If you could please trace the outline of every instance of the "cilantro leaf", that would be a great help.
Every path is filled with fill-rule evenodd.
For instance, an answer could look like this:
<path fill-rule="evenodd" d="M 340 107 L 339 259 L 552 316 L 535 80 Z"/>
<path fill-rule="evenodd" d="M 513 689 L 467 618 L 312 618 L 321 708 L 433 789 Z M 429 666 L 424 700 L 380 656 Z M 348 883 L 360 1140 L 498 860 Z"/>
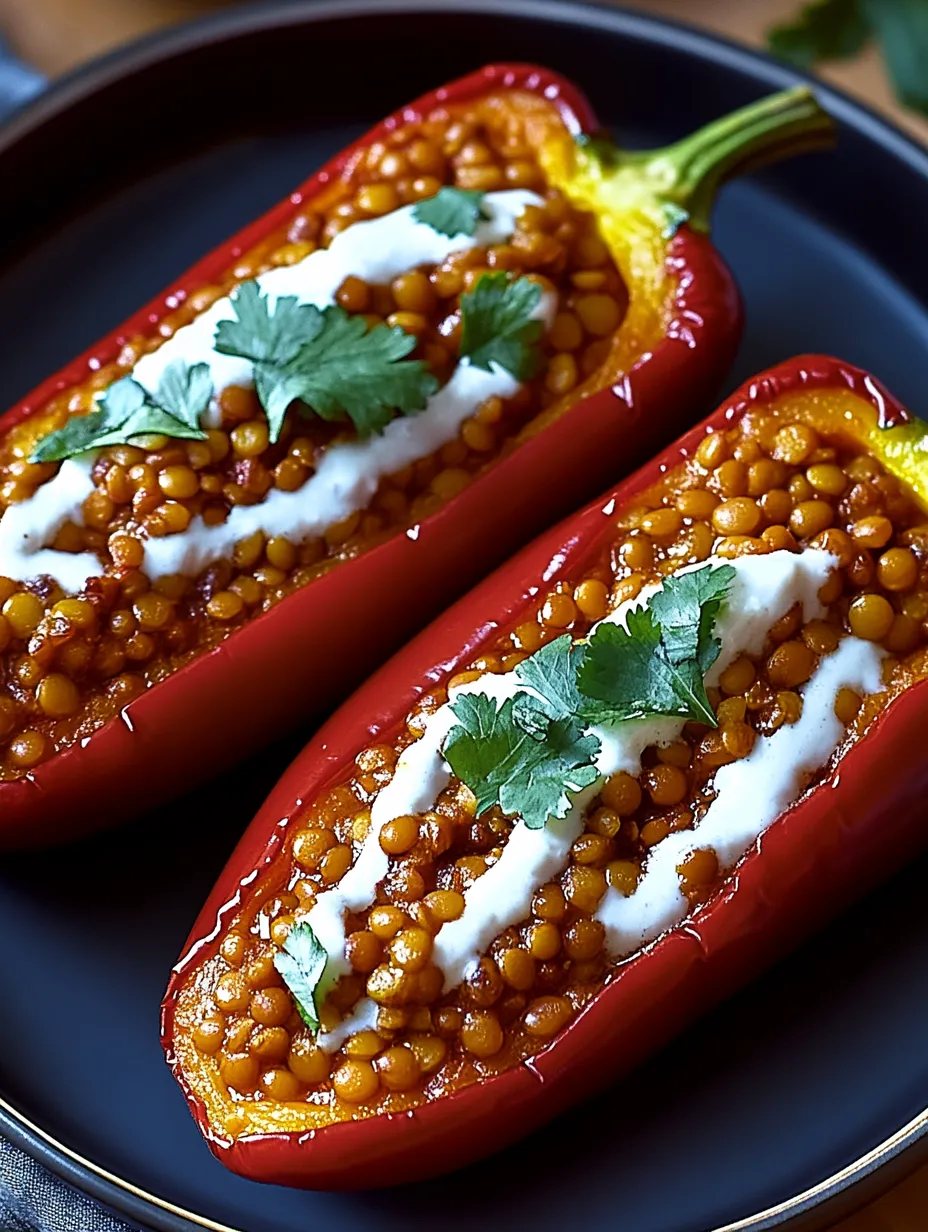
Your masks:
<path fill-rule="evenodd" d="M 485 274 L 477 282 L 473 291 L 462 295 L 460 300 L 462 329 L 460 354 L 477 367 L 490 371 L 492 362 L 509 372 L 520 381 L 529 379 L 538 372 L 541 362 L 539 343 L 543 332 L 543 322 L 531 316 L 541 301 L 541 287 L 525 277 L 510 281 L 504 270 Z"/>
<path fill-rule="evenodd" d="M 96 430 L 98 434 L 103 425 L 104 418 L 110 426 L 110 430 L 115 429 L 127 423 L 146 407 L 148 400 L 147 391 L 137 382 L 128 376 L 116 382 L 105 390 L 99 401 L 99 411 L 80 418 L 77 422 L 86 425 L 92 424 L 94 415 L 100 415 L 100 423 Z"/>
<path fill-rule="evenodd" d="M 925 66 L 928 61 L 928 10 L 923 0 L 861 0 L 864 11 L 874 30 L 897 95 L 902 104 L 928 115 L 928 85 L 925 74 Z"/>
<path fill-rule="evenodd" d="M 801 7 L 793 20 L 770 29 L 767 36 L 768 47 L 774 54 L 803 69 L 809 70 L 822 61 L 851 58 L 861 52 L 874 36 L 879 44 L 897 97 L 902 104 L 928 115 L 928 87 L 925 83 L 924 67 L 928 53 L 928 9 L 923 0 L 811 0 Z"/>
<path fill-rule="evenodd" d="M 477 817 L 498 802 L 499 784 L 494 777 L 529 737 L 527 732 L 513 723 L 506 724 L 500 721 L 500 712 L 492 699 L 481 693 L 467 693 L 449 707 L 459 722 L 448 734 L 443 749 L 443 755 L 457 777 L 471 788 L 477 799 Z"/>
<path fill-rule="evenodd" d="M 715 725 L 715 717 L 705 697 L 701 676 L 693 660 L 673 664 L 661 642 L 661 631 L 649 609 L 639 609 L 628 614 L 627 629 L 612 623 L 600 626 L 592 636 L 578 674 L 579 687 L 588 697 L 604 703 L 603 717 L 615 722 L 643 718 L 656 715 L 681 717 Z"/>
<path fill-rule="evenodd" d="M 39 439 L 31 457 L 32 462 L 48 462 L 73 457 L 92 449 L 117 444 L 124 444 L 141 435 L 164 435 L 176 439 L 205 439 L 206 435 L 199 427 L 200 417 L 207 407 L 213 393 L 208 364 L 189 366 L 180 359 L 165 368 L 154 395 L 128 375 L 108 387 L 99 400 L 99 409 L 83 416 L 71 417 L 63 427 Z"/>
<path fill-rule="evenodd" d="M 528 829 L 542 829 L 550 818 L 564 818 L 572 803 L 573 795 L 595 782 L 599 776 L 594 760 L 601 747 L 600 741 L 593 735 L 584 735 L 581 725 L 575 720 L 557 720 L 549 723 L 544 739 L 533 740 L 533 756 L 524 758 L 511 777 L 499 790 L 499 803 L 504 814 L 522 817 Z"/>
<path fill-rule="evenodd" d="M 577 688 L 576 671 L 584 649 L 573 640 L 569 634 L 564 634 L 541 648 L 515 668 L 516 679 L 539 695 L 543 709 L 550 719 L 561 719 L 581 715 L 586 701 Z"/>
<path fill-rule="evenodd" d="M 317 1033 L 320 1027 L 319 1012 L 315 994 L 324 973 L 327 960 L 327 953 L 307 921 L 300 921 L 290 931 L 282 949 L 274 955 L 274 966 L 284 980 L 295 999 L 300 1016 L 313 1034 Z"/>
<path fill-rule="evenodd" d="M 322 313 L 313 305 L 299 302 L 295 296 L 278 297 L 272 309 L 267 294 L 262 292 L 256 281 L 252 280 L 241 284 L 229 297 L 237 319 L 224 319 L 217 324 L 214 347 L 221 353 L 248 359 L 255 363 L 265 362 L 277 366 L 285 365 L 296 358 L 305 343 L 315 338 L 322 329 Z"/>
<path fill-rule="evenodd" d="M 585 695 L 578 688 L 579 670 L 587 651 L 586 642 L 574 642 L 569 634 L 565 634 L 540 649 L 515 668 L 517 679 L 540 696 L 539 704 L 550 719 L 582 718 L 589 723 L 608 722 L 612 717 L 612 710 L 607 703 Z"/>
<path fill-rule="evenodd" d="M 112 445 L 129 443 L 131 439 L 141 436 L 154 435 L 162 435 L 178 439 L 205 439 L 206 434 L 197 428 L 193 428 L 171 415 L 159 407 L 146 403 L 117 428 L 97 436 L 92 447 L 97 448 Z"/>
<path fill-rule="evenodd" d="M 278 368 L 266 363 L 257 363 L 255 367 L 254 377 L 256 394 L 268 418 L 269 440 L 271 444 L 276 443 L 282 429 L 285 416 L 290 406 L 301 398 L 303 387 L 302 374 L 298 371 L 291 371 L 285 367 Z"/>
<path fill-rule="evenodd" d="M 124 378 L 108 388 L 100 403 L 100 409 L 86 415 L 70 417 L 61 429 L 48 433 L 37 442 L 30 459 L 34 463 L 57 461 L 80 454 L 94 447 L 97 440 L 127 422 L 144 404 L 144 389 L 129 378 Z"/>
<path fill-rule="evenodd" d="M 719 656 L 720 643 L 713 635 L 715 621 L 736 573 L 730 565 L 700 569 L 666 578 L 660 591 L 653 595 L 647 605 L 660 627 L 662 641 L 671 662 L 678 664 L 693 658 L 704 675 Z"/>
<path fill-rule="evenodd" d="M 497 803 L 506 815 L 521 816 L 529 829 L 541 829 L 550 818 L 563 818 L 571 804 L 572 794 L 593 783 L 599 775 L 593 763 L 601 744 L 595 736 L 583 734 L 580 724 L 574 719 L 550 720 L 538 706 L 509 697 L 500 706 L 485 694 L 475 693 L 461 696 L 450 706 L 459 722 L 448 734 L 443 752 L 454 773 L 476 795 L 478 816 Z"/>
<path fill-rule="evenodd" d="M 255 365 L 255 388 L 268 417 L 270 442 L 278 440 L 286 410 L 297 400 L 324 419 L 334 420 L 346 413 L 362 436 L 382 430 L 397 411 L 406 414 L 422 410 L 438 384 L 421 361 L 404 359 L 416 346 L 416 338 L 400 329 L 380 324 L 369 330 L 362 316 L 350 316 L 336 304 L 321 309 L 290 296 L 278 299 L 273 306 L 254 281 L 240 286 L 230 301 L 238 319 L 219 322 L 216 333 L 216 350 L 251 360 Z"/>
<path fill-rule="evenodd" d="M 336 305 L 323 310 L 324 326 L 315 337 L 302 348 L 298 360 L 304 383 L 300 397 L 323 418 L 333 419 L 345 410 L 362 435 L 381 429 L 391 420 L 394 408 L 407 413 L 424 409 L 427 396 L 437 388 L 437 383 L 420 360 L 399 362 L 416 347 L 416 338 L 399 328 L 378 325 L 369 331 L 362 316 L 350 316 Z"/>
<path fill-rule="evenodd" d="M 159 382 L 155 397 L 158 408 L 190 428 L 199 432 L 201 416 L 208 407 L 213 390 L 209 367 L 206 363 L 199 363 L 189 367 L 182 361 L 176 361 L 166 368 Z"/>
<path fill-rule="evenodd" d="M 417 222 L 429 225 L 436 231 L 450 237 L 461 235 L 474 236 L 480 220 L 487 220 L 489 216 L 483 207 L 484 191 L 464 190 L 450 186 L 444 186 L 433 196 L 417 203 L 412 212 L 414 218 Z"/>
<path fill-rule="evenodd" d="M 856 56 L 870 39 L 872 29 L 859 0 L 813 0 L 803 6 L 792 21 L 772 28 L 768 33 L 768 46 L 774 54 L 803 69 L 810 69 L 820 60 L 842 59 Z"/>
<path fill-rule="evenodd" d="M 710 567 L 664 580 L 663 588 L 642 608 L 632 609 L 626 617 L 626 628 L 610 622 L 599 625 L 590 638 L 576 673 L 579 692 L 603 705 L 600 716 L 614 722 L 660 715 L 681 717 L 716 727 L 716 720 L 706 694 L 704 674 L 719 655 L 719 644 L 714 635 L 714 624 L 735 572 L 730 566 Z"/>

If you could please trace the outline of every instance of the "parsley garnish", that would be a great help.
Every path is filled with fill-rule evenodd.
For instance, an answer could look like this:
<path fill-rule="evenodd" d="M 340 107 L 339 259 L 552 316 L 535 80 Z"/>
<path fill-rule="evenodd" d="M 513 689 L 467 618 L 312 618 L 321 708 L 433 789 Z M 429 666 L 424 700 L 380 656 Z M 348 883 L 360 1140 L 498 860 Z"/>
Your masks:
<path fill-rule="evenodd" d="M 274 957 L 275 967 L 286 983 L 295 999 L 301 1018 L 312 1033 L 316 1034 L 320 1027 L 319 1013 L 315 995 L 325 970 L 327 953 L 307 921 L 302 921 L 292 927 L 281 951 L 277 952 Z"/>
<path fill-rule="evenodd" d="M 362 437 L 383 429 L 397 410 L 405 414 L 422 410 L 438 384 L 421 360 L 403 360 L 416 347 L 416 338 L 401 329 L 378 325 L 369 330 L 362 316 L 350 316 L 336 304 L 319 309 L 292 296 L 280 297 L 272 308 L 255 281 L 242 284 L 230 298 L 237 319 L 218 322 L 215 345 L 218 352 L 248 359 L 254 363 L 256 392 L 268 416 L 271 443 L 277 442 L 287 408 L 297 399 L 325 420 L 335 420 L 347 413 Z"/>
<path fill-rule="evenodd" d="M 735 574 L 732 566 L 709 567 L 668 578 L 644 607 L 631 610 L 626 617 L 627 629 L 613 623 L 601 623 L 587 642 L 574 642 L 569 634 L 562 635 L 517 666 L 516 677 L 526 689 L 500 703 L 478 692 L 463 694 L 449 705 L 458 722 L 447 736 L 442 753 L 453 771 L 476 795 L 478 816 L 496 804 L 507 814 L 521 816 L 529 828 L 541 828 L 550 817 L 563 818 L 575 793 L 598 779 L 595 761 L 601 747 L 599 738 L 583 727 L 657 716 L 674 716 L 716 726 L 703 678 L 720 653 L 713 627 Z"/>
<path fill-rule="evenodd" d="M 484 274 L 477 282 L 473 291 L 462 295 L 460 300 L 462 329 L 460 353 L 462 358 L 467 356 L 474 366 L 490 371 L 493 362 L 521 381 L 528 380 L 537 373 L 541 364 L 541 354 L 538 344 L 543 332 L 543 322 L 532 316 L 541 299 L 541 286 L 525 277 L 510 281 L 505 271 Z"/>
<path fill-rule="evenodd" d="M 717 722 L 705 691 L 704 675 L 717 658 L 721 646 L 713 633 L 715 620 L 735 574 L 731 566 L 705 568 L 667 579 L 645 607 L 631 610 L 626 617 L 627 629 L 615 623 L 601 623 L 588 641 L 577 669 L 577 686 L 583 695 L 602 704 L 601 718 L 614 722 L 660 715 L 680 717 L 715 727 Z"/>
<path fill-rule="evenodd" d="M 443 754 L 457 777 L 471 788 L 477 797 L 477 816 L 497 803 L 505 814 L 521 816 L 529 829 L 541 829 L 551 817 L 563 817 L 571 805 L 571 794 L 593 783 L 598 776 L 593 761 L 601 745 L 595 736 L 583 734 L 581 726 L 575 719 L 551 720 L 524 695 L 508 699 L 500 705 L 482 693 L 463 694 L 451 707 L 459 722 L 448 735 Z"/>
<path fill-rule="evenodd" d="M 31 457 L 31 462 L 50 462 L 72 457 L 94 448 L 129 443 L 134 437 L 157 434 L 179 439 L 205 439 L 206 435 L 199 427 L 199 421 L 213 394 L 208 365 L 200 363 L 190 367 L 180 359 L 164 370 L 156 392 L 152 394 L 131 377 L 125 377 L 107 388 L 99 401 L 99 409 L 86 415 L 73 417 L 62 427 L 39 440 Z"/>
<path fill-rule="evenodd" d="M 438 232 L 450 237 L 475 235 L 479 221 L 490 218 L 482 205 L 485 195 L 482 191 L 464 190 L 450 186 L 444 186 L 433 196 L 417 203 L 412 212 L 415 221 L 428 225 Z"/>

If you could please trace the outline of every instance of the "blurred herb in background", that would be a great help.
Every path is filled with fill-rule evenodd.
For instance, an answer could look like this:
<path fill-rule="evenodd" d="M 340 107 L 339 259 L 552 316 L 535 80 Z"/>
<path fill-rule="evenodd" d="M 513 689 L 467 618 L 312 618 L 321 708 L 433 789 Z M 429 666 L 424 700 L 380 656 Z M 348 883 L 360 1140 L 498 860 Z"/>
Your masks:
<path fill-rule="evenodd" d="M 879 43 L 897 98 L 905 105 L 928 115 L 928 0 L 811 0 L 798 13 L 794 21 L 772 28 L 768 33 L 768 47 L 774 54 L 803 69 L 809 69 L 819 62 L 854 57 L 873 39 Z"/>

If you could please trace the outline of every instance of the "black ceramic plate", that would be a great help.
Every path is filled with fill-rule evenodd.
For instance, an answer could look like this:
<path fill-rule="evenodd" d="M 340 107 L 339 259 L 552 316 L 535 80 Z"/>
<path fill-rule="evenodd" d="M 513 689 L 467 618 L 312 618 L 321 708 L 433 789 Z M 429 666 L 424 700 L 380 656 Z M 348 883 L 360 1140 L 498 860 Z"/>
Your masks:
<path fill-rule="evenodd" d="M 202 899 L 256 806 L 307 734 L 305 730 L 220 783 L 107 837 L 67 850 L 0 862 L 0 961 L 5 995 L 0 1020 L 0 1129 L 74 1182 L 155 1230 L 229 1226 L 242 1232 L 296 1232 L 328 1225 L 340 1229 L 487 1228 L 623 1227 L 631 1232 L 683 1232 L 821 1225 L 914 1161 L 928 1104 L 928 917 L 923 909 L 926 862 L 914 868 L 701 1023 L 619 1086 L 479 1168 L 405 1190 L 355 1195 L 312 1194 L 261 1187 L 227 1174 L 205 1149 L 161 1058 L 157 1010 L 167 974 Z M 602 116 L 629 144 L 660 144 L 795 77 L 762 57 L 701 35 L 612 9 L 524 0 L 370 0 L 356 3 L 273 3 L 225 14 L 130 49 L 67 80 L 0 132 L 0 169 L 4 218 L 0 239 L 0 404 L 6 405 L 111 327 L 204 251 L 275 201 L 345 142 L 401 102 L 492 58 L 549 63 L 582 83 Z M 743 287 L 749 325 L 731 384 L 802 349 L 826 349 L 873 370 L 918 412 L 928 413 L 924 375 L 928 324 L 928 155 L 847 98 L 820 90 L 842 127 L 838 153 L 807 158 L 724 190 L 715 235 Z"/>

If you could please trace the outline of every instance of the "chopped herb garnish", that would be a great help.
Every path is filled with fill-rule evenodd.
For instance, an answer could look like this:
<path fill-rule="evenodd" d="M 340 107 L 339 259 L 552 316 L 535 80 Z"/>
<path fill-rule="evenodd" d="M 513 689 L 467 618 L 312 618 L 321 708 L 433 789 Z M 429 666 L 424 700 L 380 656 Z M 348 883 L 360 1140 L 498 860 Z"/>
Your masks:
<path fill-rule="evenodd" d="M 312 1033 L 316 1034 L 320 1027 L 319 1011 L 315 996 L 326 967 L 327 953 L 307 921 L 297 922 L 291 929 L 283 946 L 274 956 L 275 967 L 286 983 L 296 1002 L 301 1018 Z"/>
<path fill-rule="evenodd" d="M 472 365 L 489 371 L 493 362 L 521 381 L 528 380 L 538 372 L 542 359 L 539 344 L 543 331 L 543 322 L 533 316 L 541 299 L 541 286 L 525 277 L 510 280 L 505 271 L 483 274 L 472 291 L 461 296 L 461 356 L 469 358 Z"/>
<path fill-rule="evenodd" d="M 165 368 L 156 392 L 152 394 L 131 377 L 125 377 L 107 388 L 99 400 L 99 409 L 86 415 L 72 417 L 63 427 L 39 439 L 31 458 L 32 462 L 49 462 L 70 458 L 95 448 L 131 442 L 134 438 L 145 435 L 162 435 L 178 439 L 205 439 L 206 435 L 199 427 L 200 417 L 207 407 L 213 392 L 208 365 L 200 363 L 190 367 L 181 359 Z"/>
<path fill-rule="evenodd" d="M 450 237 L 475 235 L 480 220 L 487 220 L 489 216 L 483 206 L 485 194 L 481 191 L 465 190 L 450 186 L 444 186 L 433 196 L 417 203 L 412 211 L 415 221 L 428 225 L 438 232 Z"/>
<path fill-rule="evenodd" d="M 718 656 L 720 645 L 714 634 L 715 621 L 735 575 L 734 568 L 709 566 L 667 579 L 645 606 L 628 611 L 625 626 L 603 621 L 587 642 L 574 642 L 569 634 L 562 635 L 517 666 L 515 675 L 524 690 L 500 703 L 481 693 L 462 694 L 449 706 L 459 722 L 449 732 L 442 752 L 455 774 L 476 794 L 478 816 L 496 804 L 508 815 L 521 816 L 529 828 L 541 828 L 550 817 L 564 817 L 574 793 L 595 782 L 599 774 L 594 763 L 601 746 L 599 738 L 584 727 L 658 716 L 673 716 L 717 726 L 703 678 Z"/>
<path fill-rule="evenodd" d="M 646 606 L 628 612 L 625 628 L 612 622 L 600 624 L 589 639 L 577 668 L 577 686 L 584 696 L 602 704 L 600 719 L 613 722 L 661 715 L 676 716 L 713 726 L 718 724 L 706 694 L 704 675 L 719 655 L 719 643 L 713 634 L 715 620 L 735 574 L 731 566 L 710 567 L 668 578 Z"/>
<path fill-rule="evenodd" d="M 475 693 L 461 696 L 450 707 L 459 721 L 448 736 L 443 754 L 454 772 L 476 795 L 478 816 L 497 803 L 505 814 L 521 816 L 529 829 L 542 828 L 550 818 L 563 818 L 571 804 L 571 795 L 594 782 L 598 774 L 592 763 L 601 745 L 595 736 L 583 734 L 580 723 L 573 719 L 551 720 L 540 708 L 533 706 L 526 695 L 505 700 L 500 706 L 485 694 Z"/>
<path fill-rule="evenodd" d="M 218 323 L 215 346 L 222 353 L 246 358 L 254 362 L 256 392 L 268 416 L 270 441 L 277 442 L 288 406 L 297 400 L 328 421 L 348 415 L 361 437 L 383 429 L 397 411 L 407 414 L 425 409 L 427 399 L 438 386 L 422 361 L 403 359 L 416 347 L 416 338 L 400 329 L 380 324 L 369 330 L 363 316 L 350 316 L 336 304 L 320 309 L 289 296 L 281 297 L 272 305 L 254 281 L 242 284 L 230 297 L 237 319 Z"/>

